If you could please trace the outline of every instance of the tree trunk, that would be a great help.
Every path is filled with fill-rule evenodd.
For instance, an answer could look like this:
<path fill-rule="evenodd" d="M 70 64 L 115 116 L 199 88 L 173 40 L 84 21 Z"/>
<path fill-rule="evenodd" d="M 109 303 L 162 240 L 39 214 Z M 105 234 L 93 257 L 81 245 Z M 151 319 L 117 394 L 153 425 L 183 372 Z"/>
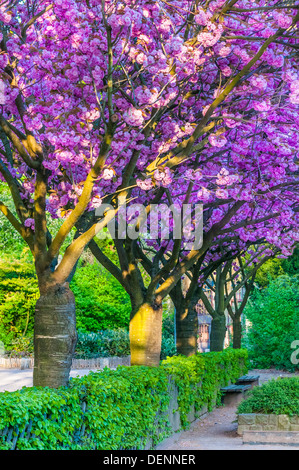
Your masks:
<path fill-rule="evenodd" d="M 33 385 L 38 386 L 56 388 L 67 385 L 77 338 L 76 328 L 75 305 L 75 301 L 74 296 L 67 284 L 47 290 L 42 290 L 41 295 L 36 304 L 35 315 L 34 340 L 34 360 Z"/>
<path fill-rule="evenodd" d="M 131 365 L 159 366 L 160 360 L 162 336 L 162 304 L 153 304 L 145 303 L 132 311 L 130 322 L 130 338 L 131 360 Z"/>
<path fill-rule="evenodd" d="M 224 314 L 218 314 L 212 318 L 211 326 L 210 339 L 210 351 L 222 351 L 224 347 L 224 343 L 226 331 L 226 318 Z"/>
<path fill-rule="evenodd" d="M 193 355 L 197 353 L 198 322 L 197 313 L 193 304 L 188 307 L 183 306 L 179 308 L 176 308 L 176 335 L 177 333 L 176 343 L 177 353 L 185 356 L 189 356 Z"/>
<path fill-rule="evenodd" d="M 242 336 L 242 330 L 241 317 L 236 315 L 235 316 L 233 319 L 233 348 L 235 349 L 239 349 L 241 348 Z"/>

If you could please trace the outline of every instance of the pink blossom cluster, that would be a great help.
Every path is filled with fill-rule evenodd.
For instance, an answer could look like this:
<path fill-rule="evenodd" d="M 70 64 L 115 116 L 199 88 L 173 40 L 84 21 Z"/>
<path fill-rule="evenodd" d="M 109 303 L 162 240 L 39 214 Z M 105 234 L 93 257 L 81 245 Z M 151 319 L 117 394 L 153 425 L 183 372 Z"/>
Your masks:
<path fill-rule="evenodd" d="M 12 12 L 1 5 L 0 16 L 5 41 L 0 58 L 0 68 L 5 94 L 0 111 L 19 139 L 32 133 L 43 150 L 43 166 L 48 176 L 47 210 L 52 217 L 62 217 L 77 204 L 86 178 L 97 159 L 105 141 L 110 140 L 104 167 L 95 184 L 89 210 L 98 207 L 107 195 L 119 190 L 123 183 L 132 188 L 133 199 L 141 203 L 149 203 L 161 187 L 175 202 L 182 203 L 187 195 L 192 203 L 202 202 L 207 205 L 207 230 L 225 216 L 231 204 L 242 201 L 243 205 L 230 223 L 240 240 L 246 242 L 261 236 L 280 246 L 291 243 L 296 237 L 297 218 L 295 208 L 299 201 L 298 193 L 294 190 L 298 176 L 299 79 L 298 64 L 293 53 L 299 45 L 292 26 L 296 11 L 291 8 L 276 11 L 274 7 L 253 11 L 255 4 L 248 0 L 237 2 L 241 12 L 230 10 L 227 15 L 220 15 L 225 1 L 197 2 L 194 18 L 189 14 L 194 2 L 187 0 L 168 2 L 152 0 L 101 1 L 80 2 L 73 0 L 42 0 L 37 4 L 28 0 L 27 5 L 17 1 Z M 31 211 L 36 173 L 30 170 L 20 154 L 14 150 L 13 159 L 4 152 L 6 143 L 0 141 L 3 162 L 21 187 L 21 195 Z M 273 42 L 219 104 L 215 104 L 233 78 L 242 72 L 264 44 L 280 28 L 289 32 L 284 39 Z M 279 213 L 277 226 L 270 220 L 258 222 L 254 230 L 240 225 L 246 219 L 259 220 L 267 213 Z M 33 25 L 24 30 L 34 13 L 38 14 L 48 7 L 47 12 L 39 15 Z M 199 133 L 193 138 L 197 126 L 208 116 Z M 183 154 L 191 141 L 195 151 Z M 107 132 L 112 126 L 113 131 L 107 140 Z M 270 6 L 263 0 L 258 6 Z"/>

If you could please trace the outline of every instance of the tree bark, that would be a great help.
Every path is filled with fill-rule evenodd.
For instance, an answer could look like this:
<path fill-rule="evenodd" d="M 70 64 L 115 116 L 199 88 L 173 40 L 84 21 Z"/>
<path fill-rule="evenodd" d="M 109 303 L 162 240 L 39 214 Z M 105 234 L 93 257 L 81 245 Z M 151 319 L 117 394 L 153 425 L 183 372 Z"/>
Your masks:
<path fill-rule="evenodd" d="M 224 347 L 224 343 L 226 331 L 226 318 L 224 314 L 225 313 L 221 314 L 218 314 L 213 317 L 212 318 L 211 326 L 210 339 L 210 351 L 222 351 Z"/>
<path fill-rule="evenodd" d="M 239 349 L 241 348 L 242 338 L 242 329 L 241 318 L 239 315 L 235 315 L 233 319 L 233 348 L 235 349 Z"/>
<path fill-rule="evenodd" d="M 159 366 L 160 361 L 162 334 L 162 304 L 151 304 L 146 302 L 133 310 L 131 315 L 129 332 L 130 336 L 131 364 L 132 365 Z"/>
<path fill-rule="evenodd" d="M 198 322 L 197 313 L 195 307 L 192 302 L 192 305 L 186 306 L 182 305 L 182 306 L 176 309 L 176 331 L 177 337 L 176 341 L 177 353 L 188 357 L 197 353 Z"/>
<path fill-rule="evenodd" d="M 75 304 L 74 296 L 67 284 L 63 285 L 41 290 L 41 295 L 36 304 L 35 315 L 34 342 L 34 358 L 33 385 L 45 387 L 57 388 L 68 384 L 70 371 L 77 338 L 76 327 Z"/>

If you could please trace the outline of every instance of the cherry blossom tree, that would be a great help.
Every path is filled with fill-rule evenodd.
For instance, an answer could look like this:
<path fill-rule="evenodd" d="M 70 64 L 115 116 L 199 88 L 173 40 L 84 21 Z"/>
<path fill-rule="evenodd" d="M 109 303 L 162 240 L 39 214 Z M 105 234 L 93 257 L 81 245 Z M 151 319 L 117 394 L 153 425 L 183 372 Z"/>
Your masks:
<path fill-rule="evenodd" d="M 205 203 L 203 247 L 185 251 L 180 238 L 162 243 L 162 252 L 172 253 L 163 267 L 155 242 L 150 284 L 145 288 L 138 265 L 140 259 L 146 264 L 139 241 L 122 235 L 118 226 L 114 239 L 121 267 L 114 265 L 100 253 L 102 262 L 128 290 L 132 301 L 131 332 L 132 364 L 157 365 L 159 358 L 163 298 L 168 295 L 183 275 L 203 257 L 218 236 L 237 230 L 241 238 L 256 237 L 261 229 L 265 238 L 279 241 L 282 228 L 295 226 L 297 172 L 299 75 L 296 58 L 298 11 L 297 5 L 281 5 L 276 2 L 218 1 L 110 0 L 27 0 L 8 0 L 0 5 L 1 51 L 0 176 L 9 187 L 15 211 L 0 202 L 0 209 L 29 246 L 34 258 L 40 291 L 35 318 L 35 351 L 34 384 L 56 387 L 67 383 L 76 340 L 75 305 L 68 281 L 85 247 L 94 245 L 93 239 L 122 209 L 123 204 L 141 203 L 150 215 L 153 202 Z M 55 235 L 49 232 L 48 217 L 61 219 L 61 226 Z M 61 249 L 67 236 L 75 231 L 74 240 L 62 254 Z M 265 228 L 264 221 L 276 218 L 278 227 Z M 105 204 L 110 206 L 102 217 L 95 214 Z M 288 232 L 291 238 L 296 236 L 294 227 Z"/>

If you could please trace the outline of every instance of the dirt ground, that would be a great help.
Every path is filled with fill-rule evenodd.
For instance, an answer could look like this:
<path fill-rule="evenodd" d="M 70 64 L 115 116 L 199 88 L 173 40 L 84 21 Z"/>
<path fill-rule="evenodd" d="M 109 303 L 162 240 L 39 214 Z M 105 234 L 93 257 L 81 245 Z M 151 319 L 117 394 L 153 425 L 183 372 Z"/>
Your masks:
<path fill-rule="evenodd" d="M 175 434 L 164 441 L 157 446 L 156 450 L 299 450 L 299 446 L 263 445 L 244 445 L 241 437 L 237 435 L 237 419 L 235 407 L 220 407 L 193 423 L 187 431 L 183 431 Z M 7 369 L 5 370 L 0 370 L 0 392 L 17 390 L 25 386 L 29 387 L 32 386 L 32 370 L 27 370 Z M 260 375 L 259 383 L 261 384 L 271 379 L 281 376 L 299 376 L 299 372 L 294 374 L 276 370 L 255 370 L 249 371 L 249 374 Z M 71 376 L 85 375 L 90 371 L 86 369 L 71 371 Z"/>

